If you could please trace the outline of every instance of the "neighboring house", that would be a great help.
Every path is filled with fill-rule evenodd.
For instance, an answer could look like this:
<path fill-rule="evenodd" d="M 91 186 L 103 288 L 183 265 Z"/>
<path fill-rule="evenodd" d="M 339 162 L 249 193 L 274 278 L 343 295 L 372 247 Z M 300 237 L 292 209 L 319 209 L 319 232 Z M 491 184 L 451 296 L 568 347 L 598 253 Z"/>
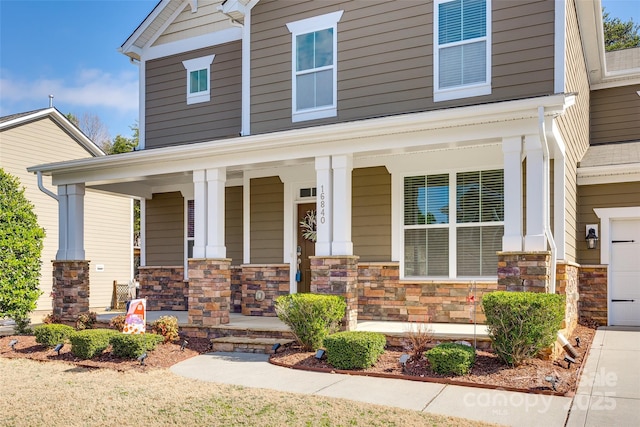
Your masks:
<path fill-rule="evenodd" d="M 39 223 L 46 231 L 42 254 L 40 289 L 43 293 L 37 303 L 37 310 L 52 311 L 52 262 L 56 257 L 59 244 L 58 202 L 40 190 L 35 176 L 27 171 L 27 167 L 37 163 L 50 162 L 61 162 L 82 158 L 102 157 L 106 154 L 54 107 L 7 116 L 0 118 L 0 167 L 20 180 L 20 184 L 25 188 L 25 196 L 32 202 Z M 89 304 L 92 309 L 103 309 L 111 306 L 113 281 L 126 282 L 132 278 L 132 202 L 130 198 L 87 191 L 85 196 L 84 211 L 84 237 L 87 259 L 91 261 L 91 283 Z M 42 178 L 44 188 L 57 192 L 49 177 Z"/>
<path fill-rule="evenodd" d="M 52 176 L 54 186 L 88 188 L 142 198 L 141 292 L 151 309 L 188 309 L 190 324 L 205 326 L 228 322 L 229 311 L 252 315 L 273 315 L 272 299 L 287 292 L 325 292 L 345 295 L 348 303 L 347 326 L 359 319 L 453 322 L 467 323 L 473 318 L 471 298 L 498 289 L 562 292 L 568 294 L 570 322 L 576 322 L 578 280 L 585 288 L 607 276 L 607 266 L 583 268 L 582 263 L 608 263 L 585 250 L 585 229 L 579 203 L 578 166 L 590 147 L 590 108 L 594 63 L 588 45 L 603 46 L 599 1 L 547 0 L 315 1 L 228 0 L 224 1 L 162 0 L 120 48 L 140 71 L 140 150 L 134 153 L 29 168 Z M 315 243 L 305 236 L 314 214 L 318 225 Z M 69 205 L 69 213 L 82 206 L 79 199 Z"/>

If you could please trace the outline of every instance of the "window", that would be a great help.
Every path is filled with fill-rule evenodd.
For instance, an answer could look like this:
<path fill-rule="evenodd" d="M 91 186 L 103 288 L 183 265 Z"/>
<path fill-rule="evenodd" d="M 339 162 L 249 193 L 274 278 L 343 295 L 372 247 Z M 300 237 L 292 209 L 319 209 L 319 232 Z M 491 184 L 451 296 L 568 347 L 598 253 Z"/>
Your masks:
<path fill-rule="evenodd" d="M 286 24 L 292 35 L 292 121 L 294 122 L 337 116 L 337 24 L 344 11 L 339 11 Z"/>
<path fill-rule="evenodd" d="M 496 252 L 501 250 L 502 244 L 504 213 L 504 179 L 502 170 L 491 170 L 487 171 L 467 172 L 404 177 L 404 277 L 484 277 L 496 275 L 497 261 Z"/>
<path fill-rule="evenodd" d="M 490 56 L 491 45 L 489 36 L 491 33 L 490 0 L 436 0 L 435 4 L 434 59 L 434 102 L 473 96 L 486 95 L 491 93 L 490 78 L 491 71 Z"/>
<path fill-rule="evenodd" d="M 214 54 L 209 56 L 183 61 L 183 65 L 187 71 L 187 104 L 192 104 L 210 101 L 210 66 L 215 56 Z"/>

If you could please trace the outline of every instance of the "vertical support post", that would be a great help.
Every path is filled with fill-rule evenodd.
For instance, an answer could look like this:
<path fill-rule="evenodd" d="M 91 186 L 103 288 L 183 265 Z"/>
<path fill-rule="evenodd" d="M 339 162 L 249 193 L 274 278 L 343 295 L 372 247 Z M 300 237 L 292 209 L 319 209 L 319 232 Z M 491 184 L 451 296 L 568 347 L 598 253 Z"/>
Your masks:
<path fill-rule="evenodd" d="M 69 244 L 68 239 L 68 206 L 67 185 L 60 185 L 58 188 L 58 234 L 59 235 L 58 242 L 58 250 L 56 254 L 56 260 L 65 260 L 69 259 L 67 253 Z"/>
<path fill-rule="evenodd" d="M 543 159 L 542 144 L 539 135 L 525 135 L 525 141 L 527 165 L 526 190 L 526 224 L 525 251 L 544 251 L 547 249 L 544 231 L 545 201 Z"/>
<path fill-rule="evenodd" d="M 352 154 L 347 155 L 332 156 L 333 182 L 333 216 L 332 220 L 333 226 L 333 237 L 331 245 L 331 251 L 332 255 L 353 255 L 352 230 L 352 175 L 353 163 Z"/>
<path fill-rule="evenodd" d="M 554 191 L 553 195 L 554 199 L 554 224 L 553 232 L 556 245 L 557 259 L 565 259 L 566 254 L 565 223 L 566 214 L 565 205 L 566 201 L 565 196 L 565 154 L 556 149 L 554 160 Z"/>
<path fill-rule="evenodd" d="M 206 250 L 207 228 L 207 216 L 206 212 L 208 203 L 207 198 L 208 193 L 207 189 L 206 174 L 205 170 L 193 170 L 194 194 L 194 237 L 193 258 L 205 258 Z"/>
<path fill-rule="evenodd" d="M 333 189 L 331 167 L 331 158 L 328 156 L 316 157 L 315 164 L 317 179 L 316 185 L 317 189 L 317 205 L 316 209 L 317 231 L 317 236 L 315 252 L 316 256 L 326 256 L 331 255 L 331 242 L 333 230 L 332 224 L 333 218 L 332 206 L 333 194 Z"/>
<path fill-rule="evenodd" d="M 215 259 L 222 259 L 226 257 L 225 236 L 225 194 L 226 168 L 217 168 L 206 170 L 207 186 L 207 240 L 205 254 L 206 258 Z"/>
<path fill-rule="evenodd" d="M 502 145 L 504 160 L 504 231 L 502 249 L 504 251 L 521 251 L 523 242 L 523 226 L 522 193 L 522 138 L 519 136 L 508 138 L 503 138 Z"/>

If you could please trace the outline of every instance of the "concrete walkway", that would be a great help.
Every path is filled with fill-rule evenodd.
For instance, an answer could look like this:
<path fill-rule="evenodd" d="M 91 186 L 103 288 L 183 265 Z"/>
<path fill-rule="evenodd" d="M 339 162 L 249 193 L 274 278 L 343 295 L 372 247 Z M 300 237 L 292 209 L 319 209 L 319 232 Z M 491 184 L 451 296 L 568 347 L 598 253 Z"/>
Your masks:
<path fill-rule="evenodd" d="M 640 328 L 606 328 L 598 329 L 586 362 L 576 398 L 522 393 L 392 379 L 309 372 L 269 365 L 267 355 L 235 353 L 215 353 L 198 356 L 175 365 L 170 369 L 178 375 L 200 380 L 281 391 L 348 399 L 365 402 L 506 425 L 521 426 L 636 426 L 640 417 L 640 366 L 636 363 L 640 358 Z"/>
<path fill-rule="evenodd" d="M 640 426 L 640 327 L 602 327 L 597 331 L 586 363 L 584 367 L 580 383 L 570 411 L 567 427 L 598 426 Z"/>

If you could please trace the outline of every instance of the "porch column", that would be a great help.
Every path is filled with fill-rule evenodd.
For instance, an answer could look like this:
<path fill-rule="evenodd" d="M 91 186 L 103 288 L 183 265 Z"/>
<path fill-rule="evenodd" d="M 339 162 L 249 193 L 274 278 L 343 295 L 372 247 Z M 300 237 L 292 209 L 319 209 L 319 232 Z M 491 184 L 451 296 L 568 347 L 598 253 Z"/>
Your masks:
<path fill-rule="evenodd" d="M 331 247 L 331 254 L 335 256 L 338 255 L 353 255 L 352 230 L 352 172 L 353 166 L 352 155 L 332 156 L 333 182 L 333 237 Z"/>
<path fill-rule="evenodd" d="M 543 251 L 547 250 L 544 232 L 544 217 L 546 213 L 545 206 L 545 182 L 543 166 L 543 157 L 541 141 L 539 135 L 525 135 L 526 158 L 527 162 L 526 167 L 526 233 L 524 245 L 525 251 Z"/>
<path fill-rule="evenodd" d="M 565 217 L 566 213 L 565 206 L 566 201 L 565 196 L 565 155 L 557 149 L 554 158 L 554 208 L 554 223 L 553 234 L 556 245 L 557 259 L 565 259 L 566 253 L 565 228 Z"/>
<path fill-rule="evenodd" d="M 207 198 L 208 193 L 207 189 L 206 174 L 205 170 L 193 170 L 194 194 L 194 237 L 193 258 L 205 258 L 206 250 L 207 228 L 207 216 L 206 212 L 208 203 Z"/>
<path fill-rule="evenodd" d="M 315 158 L 317 195 L 316 218 L 316 224 L 317 238 L 315 246 L 315 254 L 318 256 L 326 256 L 331 255 L 332 223 L 332 209 L 333 191 L 331 167 L 331 158 L 327 156 Z"/>
<path fill-rule="evenodd" d="M 59 246 L 56 256 L 56 260 L 85 260 L 84 239 L 84 202 L 85 186 L 83 182 L 78 184 L 70 184 L 58 186 L 59 219 Z"/>
<path fill-rule="evenodd" d="M 217 168 L 206 170 L 207 188 L 207 240 L 205 254 L 207 258 L 221 259 L 226 257 L 225 234 L 225 194 L 226 168 Z"/>
<path fill-rule="evenodd" d="M 522 225 L 523 221 L 522 202 L 522 138 L 518 135 L 517 137 L 503 138 L 502 145 L 504 160 L 504 231 L 503 239 L 502 251 L 522 251 L 523 235 Z"/>

